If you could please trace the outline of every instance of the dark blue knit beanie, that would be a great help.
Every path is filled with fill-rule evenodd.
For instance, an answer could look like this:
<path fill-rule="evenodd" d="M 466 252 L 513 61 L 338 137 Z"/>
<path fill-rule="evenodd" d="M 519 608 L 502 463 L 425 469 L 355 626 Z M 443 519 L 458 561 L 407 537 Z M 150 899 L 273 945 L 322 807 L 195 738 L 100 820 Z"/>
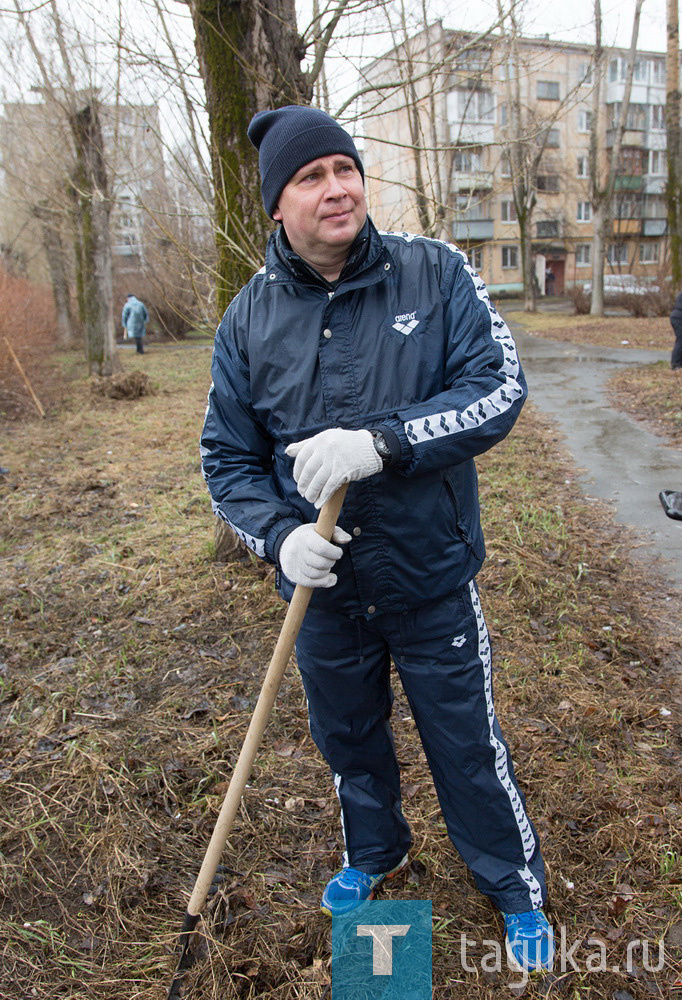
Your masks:
<path fill-rule="evenodd" d="M 306 106 L 286 106 L 275 110 L 259 112 L 253 118 L 247 130 L 248 138 L 259 151 L 259 166 L 262 180 L 261 191 L 266 212 L 271 218 L 276 208 L 282 190 L 294 174 L 303 166 L 316 158 L 338 153 L 347 155 L 354 160 L 364 180 L 363 166 L 352 138 L 339 124 L 322 110 Z"/>

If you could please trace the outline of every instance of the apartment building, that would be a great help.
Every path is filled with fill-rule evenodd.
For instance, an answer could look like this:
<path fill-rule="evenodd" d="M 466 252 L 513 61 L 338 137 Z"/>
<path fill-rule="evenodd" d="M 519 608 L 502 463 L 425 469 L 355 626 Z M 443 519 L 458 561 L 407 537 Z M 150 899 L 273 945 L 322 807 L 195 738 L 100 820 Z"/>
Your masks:
<path fill-rule="evenodd" d="M 513 57 L 506 39 L 492 35 L 483 40 L 434 24 L 373 62 L 365 71 L 366 80 L 378 89 L 366 97 L 364 108 L 365 148 L 364 155 L 370 211 L 378 227 L 423 232 L 462 246 L 495 294 L 522 292 L 521 254 L 509 155 L 511 140 L 520 137 L 519 152 L 534 200 L 530 229 L 534 267 L 540 294 L 562 294 L 569 286 L 590 279 L 593 228 L 589 189 L 589 147 L 593 116 L 596 112 L 603 162 L 610 155 L 624 90 L 627 63 L 625 50 L 608 48 L 600 108 L 594 108 L 592 50 L 589 46 L 528 37 L 518 39 Z M 634 79 L 608 238 L 606 270 L 655 278 L 664 264 L 666 231 L 665 59 L 662 53 L 638 52 L 634 70 Z"/>
<path fill-rule="evenodd" d="M 0 248 L 13 267 L 33 280 L 47 281 L 48 271 L 44 239 L 36 212 L 40 205 L 48 206 L 62 231 L 62 241 L 67 252 L 72 248 L 68 219 L 72 208 L 68 178 L 74 170 L 71 139 L 62 100 L 57 96 L 41 93 L 34 102 L 6 102 L 0 124 L 0 152 L 2 167 L 2 183 L 0 187 Z M 161 204 L 167 196 L 162 144 L 160 138 L 157 107 L 138 105 L 119 106 L 100 104 L 100 124 L 112 206 L 111 225 L 114 268 L 117 276 L 134 275 L 142 264 L 149 239 L 145 206 Z"/>

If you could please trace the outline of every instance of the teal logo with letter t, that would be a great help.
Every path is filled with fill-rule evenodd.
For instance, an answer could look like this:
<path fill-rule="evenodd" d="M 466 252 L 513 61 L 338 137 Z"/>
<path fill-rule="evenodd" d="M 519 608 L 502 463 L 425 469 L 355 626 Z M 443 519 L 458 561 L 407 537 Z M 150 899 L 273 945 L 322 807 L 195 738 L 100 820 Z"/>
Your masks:
<path fill-rule="evenodd" d="M 332 1000 L 432 1000 L 432 909 L 430 901 L 412 900 L 384 901 L 366 901 L 345 915 L 332 918 Z"/>

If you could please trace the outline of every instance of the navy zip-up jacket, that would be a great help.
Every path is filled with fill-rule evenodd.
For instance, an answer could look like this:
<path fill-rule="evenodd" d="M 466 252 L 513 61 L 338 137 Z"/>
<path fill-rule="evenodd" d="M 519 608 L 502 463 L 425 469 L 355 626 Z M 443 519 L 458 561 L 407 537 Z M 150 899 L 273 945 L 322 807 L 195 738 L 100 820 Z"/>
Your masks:
<path fill-rule="evenodd" d="M 380 429 L 385 435 L 393 456 L 383 472 L 350 485 L 338 524 L 354 536 L 334 568 L 339 580 L 332 589 L 315 589 L 311 605 L 354 615 L 406 610 L 439 598 L 471 581 L 485 558 L 474 458 L 507 436 L 526 397 L 526 386 L 510 331 L 490 302 L 485 286 L 462 252 L 449 243 L 403 233 L 379 233 L 368 219 L 354 252 L 335 287 L 326 282 L 290 250 L 279 231 L 268 242 L 265 265 L 230 303 L 216 334 L 212 366 L 213 379 L 201 441 L 203 470 L 216 513 L 260 556 L 276 564 L 280 543 L 299 524 L 316 520 L 317 510 L 298 494 L 285 446 L 332 427 Z M 289 600 L 294 586 L 279 572 L 280 593 Z"/>

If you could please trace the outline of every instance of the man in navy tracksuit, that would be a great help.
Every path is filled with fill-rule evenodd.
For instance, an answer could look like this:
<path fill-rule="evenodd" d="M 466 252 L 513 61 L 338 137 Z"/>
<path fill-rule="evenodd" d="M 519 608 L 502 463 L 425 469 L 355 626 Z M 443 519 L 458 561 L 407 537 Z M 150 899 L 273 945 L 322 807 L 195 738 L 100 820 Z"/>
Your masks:
<path fill-rule="evenodd" d="M 389 721 L 392 699 L 389 676 L 391 658 L 403 684 L 427 757 L 451 840 L 474 874 L 477 884 L 505 914 L 507 953 L 513 964 L 527 968 L 551 965 L 554 938 L 541 908 L 546 894 L 540 850 L 493 707 L 490 643 L 474 578 L 484 558 L 474 458 L 507 436 L 520 411 L 527 391 L 513 340 L 464 254 L 450 244 L 403 233 L 379 234 L 366 214 L 363 167 L 351 137 L 330 117 L 314 108 L 290 107 L 255 115 L 248 135 L 258 150 L 266 212 L 281 225 L 268 242 L 265 265 L 232 301 L 216 333 L 212 384 L 201 442 L 203 467 L 216 512 L 260 556 L 277 566 L 279 591 L 288 600 L 296 583 L 316 588 L 297 643 L 297 657 L 309 705 L 311 734 L 334 774 L 345 841 L 344 867 L 325 888 L 321 907 L 335 916 L 372 897 L 376 885 L 405 866 L 411 833 L 401 810 L 400 779 Z M 351 484 L 331 543 L 313 531 L 316 512 L 342 483 Z"/>

